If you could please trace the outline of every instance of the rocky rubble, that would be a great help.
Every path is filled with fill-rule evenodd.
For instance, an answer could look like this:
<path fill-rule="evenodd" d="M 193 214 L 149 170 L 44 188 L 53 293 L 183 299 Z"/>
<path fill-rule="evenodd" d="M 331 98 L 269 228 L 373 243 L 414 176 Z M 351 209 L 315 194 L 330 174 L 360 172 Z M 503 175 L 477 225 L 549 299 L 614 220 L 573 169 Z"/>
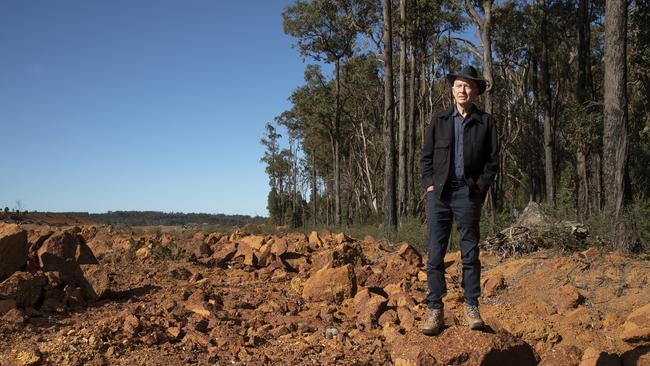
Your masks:
<path fill-rule="evenodd" d="M 98 300 L 107 293 L 109 287 L 108 272 L 97 260 L 81 235 L 70 229 L 56 233 L 49 231 L 45 234 L 32 232 L 29 234 L 15 225 L 2 225 L 0 229 L 0 249 L 3 253 L 0 270 L 6 277 L 0 284 L 0 316 L 21 322 L 32 314 L 39 314 L 39 310 L 65 312 L 66 308 L 85 305 Z M 28 242 L 28 238 L 34 242 Z"/>
<path fill-rule="evenodd" d="M 611 254 L 594 252 L 563 257 L 544 252 L 509 261 L 483 252 L 482 311 L 488 325 L 484 331 L 471 331 L 463 324 L 460 257 L 452 252 L 445 259 L 449 292 L 446 298 L 446 329 L 437 337 L 426 337 L 417 330 L 425 314 L 426 276 L 421 254 L 406 242 L 387 249 L 369 236 L 360 241 L 341 233 L 291 233 L 283 236 L 249 235 L 239 229 L 228 233 L 132 233 L 127 229 L 88 227 L 67 229 L 35 228 L 28 232 L 18 227 L 0 228 L 0 242 L 27 249 L 24 262 L 0 267 L 9 273 L 0 288 L 0 364 L 99 365 L 239 364 L 258 365 L 316 364 L 431 365 L 582 365 L 615 362 L 624 365 L 641 365 L 648 360 L 648 321 L 647 264 Z"/>

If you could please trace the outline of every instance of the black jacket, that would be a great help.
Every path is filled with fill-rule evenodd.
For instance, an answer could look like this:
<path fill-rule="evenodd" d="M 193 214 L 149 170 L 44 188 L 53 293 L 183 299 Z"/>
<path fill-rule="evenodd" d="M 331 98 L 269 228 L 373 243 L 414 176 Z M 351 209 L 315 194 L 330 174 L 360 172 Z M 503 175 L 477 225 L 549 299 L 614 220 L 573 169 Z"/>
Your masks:
<path fill-rule="evenodd" d="M 491 115 L 480 110 L 475 106 L 464 128 L 463 137 L 464 175 L 470 189 L 480 192 L 484 196 L 497 173 L 499 161 L 498 155 L 499 151 L 496 126 Z M 450 174 L 451 164 L 451 149 L 454 130 L 454 106 L 449 109 L 434 116 L 425 133 L 421 161 L 422 183 L 425 188 L 433 185 L 435 194 L 440 197 Z"/>

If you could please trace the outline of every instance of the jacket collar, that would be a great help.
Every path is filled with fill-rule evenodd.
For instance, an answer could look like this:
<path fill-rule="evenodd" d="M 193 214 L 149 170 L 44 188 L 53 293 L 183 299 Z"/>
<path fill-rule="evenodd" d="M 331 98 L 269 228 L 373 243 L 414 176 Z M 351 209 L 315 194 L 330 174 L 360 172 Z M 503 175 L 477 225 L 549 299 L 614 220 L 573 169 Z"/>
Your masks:
<path fill-rule="evenodd" d="M 473 103 L 472 107 L 468 121 L 474 120 L 480 123 L 482 123 L 481 112 Z M 459 112 L 457 112 L 455 104 L 454 104 L 444 113 L 444 117 L 448 117 L 456 115 Z"/>

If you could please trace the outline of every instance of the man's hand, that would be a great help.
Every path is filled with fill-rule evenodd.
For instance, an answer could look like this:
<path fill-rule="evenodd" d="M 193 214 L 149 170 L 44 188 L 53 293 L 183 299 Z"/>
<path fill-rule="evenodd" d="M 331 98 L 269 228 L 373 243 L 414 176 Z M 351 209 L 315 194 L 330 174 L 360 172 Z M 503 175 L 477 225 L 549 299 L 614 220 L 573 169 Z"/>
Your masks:
<path fill-rule="evenodd" d="M 434 190 L 434 186 L 432 185 L 426 188 L 428 189 L 425 191 L 429 192 L 433 192 Z"/>

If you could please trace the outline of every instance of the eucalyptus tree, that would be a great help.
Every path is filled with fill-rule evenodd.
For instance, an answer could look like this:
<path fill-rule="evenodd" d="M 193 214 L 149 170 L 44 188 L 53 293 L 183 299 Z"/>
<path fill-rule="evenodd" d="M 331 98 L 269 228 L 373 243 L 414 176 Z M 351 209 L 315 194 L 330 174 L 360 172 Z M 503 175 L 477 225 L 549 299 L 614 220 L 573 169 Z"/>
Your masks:
<path fill-rule="evenodd" d="M 332 158 L 334 151 L 331 143 L 333 134 L 331 122 L 335 114 L 334 102 L 335 98 L 332 82 L 326 79 L 318 65 L 308 65 L 305 71 L 305 84 L 296 88 L 288 99 L 293 105 L 291 111 L 293 118 L 291 128 L 296 130 L 296 134 L 300 136 L 301 148 L 305 156 L 311 175 L 311 193 L 312 223 L 316 224 L 319 210 L 317 206 L 319 196 L 318 192 L 319 176 L 325 180 L 328 194 L 333 190 L 333 182 L 324 178 L 330 177 L 333 169 Z M 324 223 L 330 224 L 330 211 L 325 207 Z"/>
<path fill-rule="evenodd" d="M 399 81 L 398 85 L 399 91 L 399 112 L 398 133 L 397 146 L 398 158 L 397 181 L 397 212 L 399 217 L 405 216 L 407 208 L 407 148 L 406 139 L 407 131 L 406 82 L 407 34 L 406 29 L 407 25 L 406 12 L 406 0 L 399 0 L 399 7 L 399 75 L 398 77 Z"/>
<path fill-rule="evenodd" d="M 394 117 L 393 74 L 392 57 L 393 59 L 392 42 L 392 0 L 383 0 L 383 34 L 384 46 L 383 50 L 384 72 L 384 147 L 385 154 L 384 185 L 384 228 L 386 231 L 395 230 L 397 226 L 396 185 L 395 162 L 395 134 Z"/>
<path fill-rule="evenodd" d="M 280 148 L 279 140 L 281 136 L 275 127 L 272 123 L 265 124 L 265 133 L 260 142 L 265 148 L 264 156 L 259 160 L 267 164 L 265 170 L 269 178 L 269 184 L 271 189 L 268 196 L 268 209 L 271 222 L 280 225 L 284 224 L 285 213 L 287 202 L 285 188 L 289 170 L 289 166 L 287 158 L 287 152 Z"/>
<path fill-rule="evenodd" d="M 334 223 L 338 226 L 341 222 L 340 169 L 341 110 L 340 89 L 340 65 L 341 61 L 353 55 L 357 32 L 357 28 L 350 9 L 354 7 L 350 0 L 315 0 L 309 1 L 297 0 L 294 5 L 286 8 L 283 13 L 283 19 L 284 31 L 297 39 L 297 47 L 303 57 L 311 57 L 318 61 L 323 61 L 334 64 L 335 70 L 335 112 L 332 123 L 330 140 L 333 152 L 334 208 Z"/>
<path fill-rule="evenodd" d="M 629 40 L 629 55 L 628 64 L 630 92 L 629 99 L 630 108 L 628 121 L 629 131 L 629 156 L 635 158 L 629 159 L 630 171 L 630 185 L 634 196 L 641 196 L 650 197 L 650 172 L 648 168 L 650 164 L 650 106 L 647 99 L 650 94 L 650 46 L 650 28 L 646 25 L 650 23 L 650 0 L 636 0 L 629 10 L 629 26 L 628 30 Z"/>
<path fill-rule="evenodd" d="M 627 21 L 627 0 L 607 0 L 605 12 L 605 54 L 604 101 L 603 167 L 606 211 L 616 224 L 612 225 L 612 237 L 615 242 L 621 243 L 623 227 L 617 223 L 622 214 L 627 183 L 627 156 L 628 150 L 627 113 L 627 93 L 626 88 L 627 74 L 626 63 Z"/>
<path fill-rule="evenodd" d="M 492 43 L 492 11 L 494 0 L 484 0 L 480 2 L 480 6 L 477 6 L 478 1 L 472 0 L 464 0 L 464 4 L 467 11 L 476 27 L 478 39 L 480 43 L 481 51 L 473 47 L 471 49 L 479 58 L 483 63 L 483 77 L 487 83 L 487 88 L 484 97 L 484 108 L 487 113 L 492 113 L 493 85 L 493 66 Z"/>

